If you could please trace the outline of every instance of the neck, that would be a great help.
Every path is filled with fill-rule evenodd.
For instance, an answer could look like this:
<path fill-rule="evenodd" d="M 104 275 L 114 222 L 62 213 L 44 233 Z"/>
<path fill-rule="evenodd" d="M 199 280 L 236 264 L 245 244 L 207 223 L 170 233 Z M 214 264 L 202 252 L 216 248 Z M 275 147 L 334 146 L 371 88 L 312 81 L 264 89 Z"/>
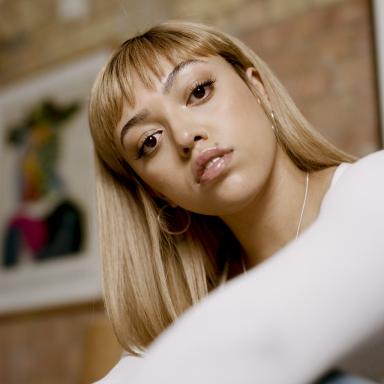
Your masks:
<path fill-rule="evenodd" d="M 236 236 L 245 251 L 245 263 L 247 268 L 255 266 L 272 255 L 291 241 L 295 239 L 305 195 L 306 183 L 306 172 L 299 170 L 285 153 L 279 149 L 269 178 L 262 192 L 244 208 L 233 214 L 221 217 Z M 319 212 L 322 200 L 329 186 L 335 166 L 321 171 L 310 173 L 309 178 L 308 192 L 306 204 L 302 219 L 300 233 L 314 222 Z"/>

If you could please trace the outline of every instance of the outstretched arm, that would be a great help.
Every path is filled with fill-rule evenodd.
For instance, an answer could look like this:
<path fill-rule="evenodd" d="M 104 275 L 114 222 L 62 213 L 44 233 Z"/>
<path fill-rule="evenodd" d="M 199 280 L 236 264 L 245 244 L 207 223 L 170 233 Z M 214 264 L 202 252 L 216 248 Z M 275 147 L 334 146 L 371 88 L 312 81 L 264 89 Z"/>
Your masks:
<path fill-rule="evenodd" d="M 158 384 L 235 383 L 291 384 L 309 383 L 331 367 L 333 363 L 355 348 L 384 324 L 384 151 L 379 151 L 362 159 L 345 171 L 332 191 L 323 202 L 322 210 L 316 222 L 295 241 L 253 270 L 214 292 L 192 309 L 160 336 L 150 349 L 145 362 L 134 384 L 154 383 Z"/>

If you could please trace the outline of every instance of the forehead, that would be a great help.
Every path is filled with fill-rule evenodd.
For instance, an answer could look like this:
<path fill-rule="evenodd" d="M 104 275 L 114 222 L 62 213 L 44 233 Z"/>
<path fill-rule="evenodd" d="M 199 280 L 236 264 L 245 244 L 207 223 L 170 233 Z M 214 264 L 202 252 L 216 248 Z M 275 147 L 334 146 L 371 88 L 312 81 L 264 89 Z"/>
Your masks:
<path fill-rule="evenodd" d="M 149 110 L 146 107 L 146 97 L 153 92 L 165 97 L 174 83 L 178 81 L 180 77 L 186 76 L 188 83 L 196 80 L 194 73 L 194 67 L 202 68 L 211 72 L 215 78 L 220 75 L 220 78 L 226 77 L 231 82 L 230 75 L 236 76 L 234 69 L 227 61 L 220 56 L 201 56 L 188 59 L 182 58 L 172 61 L 163 58 L 158 62 L 158 66 L 156 73 L 151 70 L 143 80 L 143 75 L 137 72 L 132 75 L 132 102 L 123 102 L 122 107 L 122 113 L 119 121 L 117 125 L 117 132 L 121 131 L 121 126 L 126 125 L 138 118 L 149 114 Z"/>
<path fill-rule="evenodd" d="M 154 92 L 163 95 L 169 93 L 166 90 L 168 85 L 177 81 L 187 74 L 188 82 L 195 80 L 194 75 L 194 71 L 196 67 L 203 68 L 213 72 L 215 76 L 219 73 L 222 77 L 226 72 L 230 71 L 235 74 L 231 65 L 219 55 L 210 56 L 179 57 L 172 60 L 162 57 L 158 59 L 157 65 L 155 70 L 148 69 L 140 72 L 134 69 L 130 75 L 130 100 L 124 99 L 122 105 L 122 113 L 119 121 L 117 125 L 117 130 L 120 131 L 119 127 L 135 114 L 142 112 L 145 105 L 145 101 L 146 97 Z"/>
<path fill-rule="evenodd" d="M 215 76 L 217 75 L 224 76 L 229 70 L 233 75 L 235 72 L 230 64 L 223 58 L 217 55 L 213 56 L 211 56 L 179 57 L 172 60 L 162 57 L 159 58 L 155 70 L 147 69 L 142 69 L 141 71 L 133 70 L 129 77 L 129 98 L 122 99 L 122 112 L 118 126 L 131 115 L 143 108 L 143 100 L 149 95 L 156 93 L 162 96 L 168 94 L 170 89 L 174 83 L 180 81 L 180 78 L 187 78 L 188 82 L 196 80 L 194 78 L 195 68 L 206 69 L 213 72 Z"/>
<path fill-rule="evenodd" d="M 163 57 L 158 57 L 156 68 L 150 68 L 139 70 L 133 69 L 131 74 L 132 80 L 132 99 L 130 103 L 130 107 L 135 108 L 136 96 L 142 89 L 153 91 L 159 90 L 166 86 L 171 78 L 181 77 L 177 75 L 184 73 L 182 72 L 193 70 L 194 67 L 198 65 L 214 70 L 219 70 L 225 68 L 223 67 L 231 68 L 230 64 L 220 56 L 204 56 L 184 57 L 180 56 L 172 59 L 173 60 Z"/>

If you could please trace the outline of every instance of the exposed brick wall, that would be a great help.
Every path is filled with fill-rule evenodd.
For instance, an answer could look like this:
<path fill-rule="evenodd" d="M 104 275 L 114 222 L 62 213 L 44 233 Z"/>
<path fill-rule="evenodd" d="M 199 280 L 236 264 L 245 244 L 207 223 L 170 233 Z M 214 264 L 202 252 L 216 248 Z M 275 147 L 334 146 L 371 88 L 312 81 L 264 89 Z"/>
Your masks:
<path fill-rule="evenodd" d="M 121 351 L 111 333 L 111 328 L 99 305 L 94 308 L 92 304 L 84 307 L 52 311 L 48 313 L 30 313 L 19 317 L 9 316 L 0 320 L 0 384 L 87 384 L 100 378 L 115 364 Z"/>
<path fill-rule="evenodd" d="M 264 58 L 288 89 L 291 95 L 310 122 L 336 145 L 349 152 L 359 156 L 366 154 L 378 149 L 379 139 L 377 103 L 375 80 L 373 46 L 371 40 L 372 27 L 370 17 L 368 0 L 347 0 L 324 7 L 310 8 L 283 20 L 242 33 L 242 39 Z"/>
<path fill-rule="evenodd" d="M 239 36 L 260 54 L 278 75 L 308 119 L 333 142 L 345 150 L 357 155 L 362 155 L 377 149 L 379 140 L 378 133 L 378 119 L 371 33 L 372 28 L 369 12 L 369 0 L 292 0 L 288 1 L 278 0 L 260 1 L 240 0 L 221 0 L 219 10 L 215 1 L 149 1 L 145 7 L 141 7 L 142 2 L 115 0 L 96 0 L 86 20 L 59 21 L 54 1 L 40 0 L 19 0 L 0 3 L 0 85 L 41 71 L 58 63 L 104 46 L 112 46 L 156 21 L 178 17 L 211 23 Z"/>
<path fill-rule="evenodd" d="M 214 0 L 145 0 L 92 0 L 88 18 L 69 21 L 60 19 L 57 10 L 57 1 L 49 0 L 2 0 L 0 4 L 0 84 L 3 84 L 84 52 L 112 42 L 118 42 L 156 22 L 171 18 L 182 18 L 210 23 L 235 34 L 245 29 L 253 28 L 288 18 L 307 9 L 312 9 L 343 1 L 341 0 L 222 0 L 218 3 Z"/>
<path fill-rule="evenodd" d="M 19 320 L 15 319 L 10 323 L 0 326 L 1 353 L 0 366 L 0 382 L 9 384 L 24 383 L 38 384 L 45 383 L 78 383 L 78 373 L 81 368 L 83 338 L 86 321 L 89 320 L 89 315 L 77 313 L 73 316 L 64 314 L 57 316 L 45 316 Z"/>
<path fill-rule="evenodd" d="M 169 18 L 183 18 L 210 23 L 238 36 L 258 52 L 278 75 L 308 119 L 333 142 L 342 148 L 357 155 L 362 155 L 378 148 L 378 117 L 375 93 L 369 0 L 222 0 L 219 4 L 214 0 L 167 0 L 155 1 L 94 0 L 87 18 L 68 22 L 60 20 L 57 15 L 56 2 L 51 0 L 3 0 L 0 4 L 0 86 L 37 73 L 60 62 L 67 61 L 85 53 L 121 41 L 133 33 L 144 28 L 153 22 Z M 85 311 L 65 314 L 22 317 L 18 320 L 0 322 L 0 382 L 6 384 L 78 383 L 80 379 L 84 337 L 89 324 L 103 316 L 101 310 L 92 313 Z"/>

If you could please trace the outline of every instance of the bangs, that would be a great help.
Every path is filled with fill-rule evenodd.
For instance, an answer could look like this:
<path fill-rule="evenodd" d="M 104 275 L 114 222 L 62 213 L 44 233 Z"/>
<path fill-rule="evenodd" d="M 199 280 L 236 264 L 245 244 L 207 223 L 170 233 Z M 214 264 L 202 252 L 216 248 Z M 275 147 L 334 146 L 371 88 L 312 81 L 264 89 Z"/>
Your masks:
<path fill-rule="evenodd" d="M 118 90 L 118 94 L 115 94 L 115 100 L 121 103 L 125 100 L 132 108 L 135 104 L 134 79 L 135 75 L 147 89 L 153 89 L 155 79 L 159 80 L 165 75 L 163 62 L 167 62 L 175 66 L 181 61 L 196 58 L 197 56 L 202 57 L 220 54 L 211 45 L 196 36 L 196 39 L 189 35 L 179 36 L 176 34 L 159 35 L 147 33 L 147 34 L 133 38 L 125 42 L 115 56 L 110 61 L 111 78 L 116 82 L 111 89 Z"/>

